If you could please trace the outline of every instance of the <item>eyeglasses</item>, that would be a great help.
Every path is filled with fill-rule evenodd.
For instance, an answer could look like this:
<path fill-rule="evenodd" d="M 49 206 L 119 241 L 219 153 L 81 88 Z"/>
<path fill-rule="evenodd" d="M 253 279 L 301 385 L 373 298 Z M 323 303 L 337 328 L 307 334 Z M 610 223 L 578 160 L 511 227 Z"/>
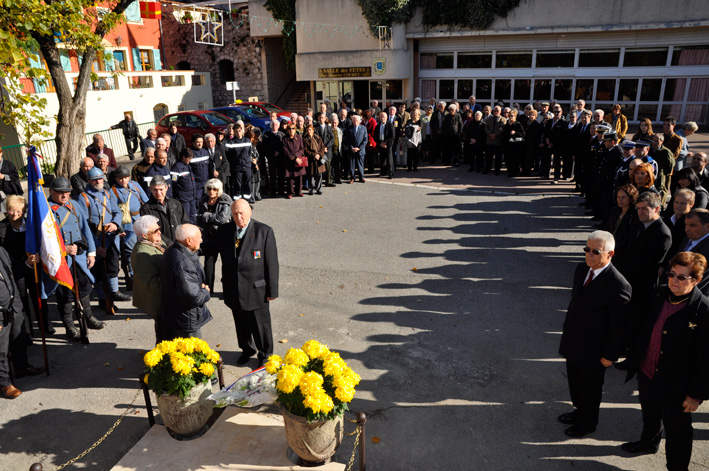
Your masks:
<path fill-rule="evenodd" d="M 586 253 L 592 253 L 595 255 L 600 255 L 604 253 L 606 253 L 609 251 L 604 251 L 596 249 L 591 249 L 590 247 L 586 246 L 582 249 Z"/>
<path fill-rule="evenodd" d="M 689 280 L 694 278 L 691 276 L 683 275 L 679 275 L 671 271 L 668 274 L 668 278 L 672 279 L 676 278 L 678 281 L 683 282 Z"/>
<path fill-rule="evenodd" d="M 207 188 L 207 191 L 218 191 L 218 189 L 216 188 Z"/>
<path fill-rule="evenodd" d="M 147 232 L 148 235 L 152 235 L 158 232 L 161 232 L 161 228 L 159 227 L 156 228 L 156 229 Z"/>

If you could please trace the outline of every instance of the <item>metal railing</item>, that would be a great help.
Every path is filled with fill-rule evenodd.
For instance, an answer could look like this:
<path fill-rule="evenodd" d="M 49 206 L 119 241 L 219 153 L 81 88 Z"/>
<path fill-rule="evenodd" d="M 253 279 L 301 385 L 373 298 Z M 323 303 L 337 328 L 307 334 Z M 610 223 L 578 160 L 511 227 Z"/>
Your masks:
<path fill-rule="evenodd" d="M 84 137 L 84 148 L 92 144 L 94 135 L 101 134 L 104 140 L 105 146 L 112 149 L 116 157 L 128 154 L 126 143 L 121 129 L 107 129 L 95 131 L 87 132 Z M 17 144 L 18 145 L 3 146 L 3 158 L 13 162 L 17 168 L 21 178 L 26 178 L 27 147 L 23 144 Z M 57 149 L 55 139 L 50 139 L 43 142 L 39 147 L 39 152 L 43 157 L 40 162 L 43 173 L 48 174 L 53 173 L 57 157 Z M 139 140 L 146 135 L 148 130 L 155 127 L 156 122 L 138 123 L 138 128 L 140 136 Z M 86 154 L 82 154 L 76 158 L 83 158 Z"/>

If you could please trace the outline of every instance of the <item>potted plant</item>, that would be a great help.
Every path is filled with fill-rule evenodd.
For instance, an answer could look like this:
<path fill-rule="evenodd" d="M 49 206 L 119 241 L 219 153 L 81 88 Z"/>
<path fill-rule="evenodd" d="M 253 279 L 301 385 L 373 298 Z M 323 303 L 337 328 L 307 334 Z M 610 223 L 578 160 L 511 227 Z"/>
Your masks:
<path fill-rule="evenodd" d="M 200 432 L 212 415 L 213 401 L 205 399 L 211 394 L 211 385 L 210 381 L 220 357 L 204 340 L 190 337 L 161 342 L 156 347 L 145 354 L 144 361 L 146 366 L 144 380 L 150 389 L 155 392 L 160 413 L 166 427 L 179 435 L 190 436 Z"/>
<path fill-rule="evenodd" d="M 182 17 L 182 23 L 185 24 L 190 24 L 193 20 L 193 18 L 190 12 L 188 11 L 184 13 L 184 14 Z"/>
<path fill-rule="evenodd" d="M 232 21 L 233 20 L 237 20 L 239 16 L 239 10 L 235 9 L 232 9 L 230 12 Z"/>
<path fill-rule="evenodd" d="M 283 414 L 287 441 L 291 449 L 304 461 L 311 464 L 327 461 L 335 452 L 343 439 L 343 415 L 354 396 L 356 387 L 360 380 L 360 376 L 347 366 L 338 353 L 331 351 L 324 345 L 314 340 L 308 340 L 301 349 L 290 348 L 283 358 L 273 354 L 264 365 L 268 373 L 276 375 L 277 401 Z"/>

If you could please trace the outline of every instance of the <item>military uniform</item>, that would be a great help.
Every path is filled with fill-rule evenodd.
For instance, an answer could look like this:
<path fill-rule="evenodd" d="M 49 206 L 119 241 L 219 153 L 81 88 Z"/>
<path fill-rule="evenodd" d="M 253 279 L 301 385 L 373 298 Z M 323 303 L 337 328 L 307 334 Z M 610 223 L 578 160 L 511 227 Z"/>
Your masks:
<path fill-rule="evenodd" d="M 99 285 L 99 281 L 104 277 L 104 270 L 114 300 L 128 300 L 127 296 L 119 292 L 118 287 L 119 257 L 119 247 L 117 236 L 123 231 L 121 223 L 122 219 L 122 213 L 118 207 L 117 198 L 106 189 L 96 190 L 89 184 L 84 192 L 78 195 L 76 207 L 82 214 L 90 226 L 95 247 L 103 247 L 107 254 L 103 257 L 97 255 L 92 271 L 96 280 L 95 286 L 99 300 L 99 306 L 103 306 L 105 295 L 103 290 L 107 288 Z M 111 223 L 115 224 L 118 229 L 110 233 L 104 233 L 104 227 Z M 96 170 L 102 173 L 99 169 L 94 168 L 89 171 L 89 181 L 92 181 L 92 172 Z"/>
<path fill-rule="evenodd" d="M 204 148 L 198 150 L 198 149 L 193 148 L 193 157 L 189 165 L 190 165 L 194 176 L 195 192 L 196 193 L 195 202 L 200 200 L 203 195 L 206 184 L 210 177 L 209 169 L 210 159 L 208 150 Z M 194 220 L 191 216 L 190 220 L 194 223 Z M 196 208 L 194 213 L 191 214 L 196 214 Z"/>
<path fill-rule="evenodd" d="M 75 257 L 67 256 L 67 263 L 72 274 L 74 284 L 78 286 L 79 296 L 89 328 L 103 328 L 103 323 L 95 319 L 92 314 L 90 304 L 90 297 L 94 278 L 88 266 L 87 258 L 95 256 L 96 248 L 89 225 L 81 211 L 77 210 L 77 203 L 71 200 L 63 205 L 54 201 L 50 197 L 48 201 L 55 220 L 61 232 L 65 245 L 75 245 L 79 248 Z M 79 332 L 74 325 L 72 302 L 74 295 L 72 290 L 62 285 L 57 285 L 55 295 L 60 316 L 69 337 L 75 340 L 79 338 Z M 67 186 L 71 190 L 68 180 L 58 177 L 52 183 L 51 188 L 62 192 L 62 180 L 66 180 Z M 43 292 L 41 297 L 46 298 L 51 292 Z M 42 284 L 43 291 L 46 285 Z M 72 266 L 74 261 L 77 266 Z"/>
<path fill-rule="evenodd" d="M 172 182 L 173 194 L 173 198 L 180 202 L 184 209 L 185 214 L 191 223 L 195 223 L 196 216 L 197 194 L 196 177 L 193 172 L 191 164 L 187 164 L 182 161 L 178 161 L 172 168 L 170 172 Z"/>
<path fill-rule="evenodd" d="M 164 177 L 167 186 L 166 195 L 169 198 L 173 198 L 172 188 L 172 184 L 170 172 L 170 166 L 166 165 L 165 166 L 161 166 L 154 162 L 148 169 L 145 174 L 144 181 L 147 187 L 149 187 L 151 181 L 154 176 L 159 175 Z"/>
<path fill-rule="evenodd" d="M 140 210 L 143 204 L 148 201 L 148 197 L 139 184 L 133 181 L 128 181 L 127 186 L 123 187 L 117 184 L 111 188 L 112 196 L 115 196 L 118 205 L 122 213 L 122 218 L 121 222 L 125 235 L 120 238 L 120 258 L 126 280 L 126 290 L 132 290 L 132 282 L 133 272 L 130 260 L 133 248 L 137 240 L 136 234 L 133 230 L 133 224 L 140 216 Z M 119 174 L 116 178 L 121 178 L 127 176 L 122 174 L 122 167 L 115 171 Z M 123 169 L 127 174 L 127 170 Z M 121 208 L 126 208 L 125 211 Z"/>

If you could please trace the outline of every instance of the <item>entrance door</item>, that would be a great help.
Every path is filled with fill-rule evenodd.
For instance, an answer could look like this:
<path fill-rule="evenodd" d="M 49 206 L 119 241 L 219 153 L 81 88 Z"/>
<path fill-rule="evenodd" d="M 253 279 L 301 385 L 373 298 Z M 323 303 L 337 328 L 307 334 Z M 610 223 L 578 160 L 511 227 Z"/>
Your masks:
<path fill-rule="evenodd" d="M 350 108 L 360 109 L 364 110 L 369 108 L 369 80 L 355 80 L 353 86 L 353 102 Z"/>

